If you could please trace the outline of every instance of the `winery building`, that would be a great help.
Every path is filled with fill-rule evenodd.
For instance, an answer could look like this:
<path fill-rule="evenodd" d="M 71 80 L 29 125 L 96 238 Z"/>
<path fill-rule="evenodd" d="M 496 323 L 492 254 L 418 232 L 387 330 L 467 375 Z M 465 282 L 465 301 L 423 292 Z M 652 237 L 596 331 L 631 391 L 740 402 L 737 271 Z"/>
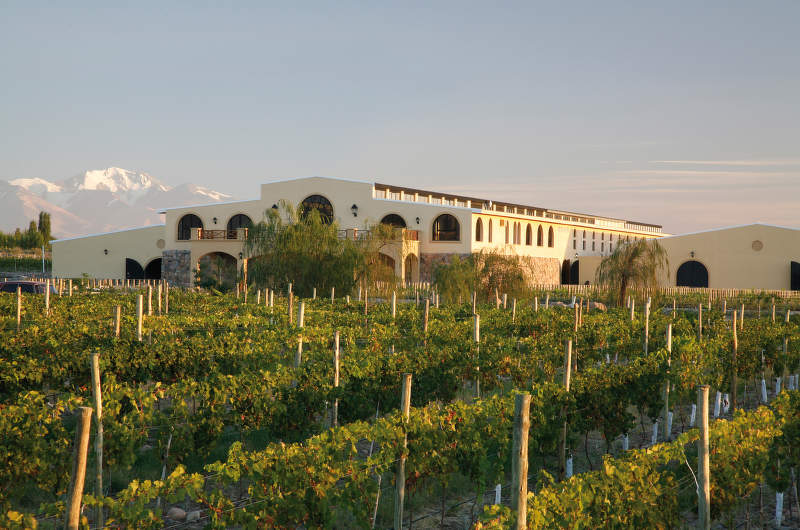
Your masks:
<path fill-rule="evenodd" d="M 341 237 L 356 238 L 373 223 L 385 223 L 401 228 L 398 239 L 381 249 L 385 261 L 400 279 L 411 282 L 428 280 L 435 264 L 455 256 L 488 250 L 522 256 L 527 264 L 530 280 L 537 283 L 579 283 L 581 260 L 609 255 L 621 241 L 662 237 L 662 227 L 658 225 L 452 194 L 391 185 L 323 177 L 307 177 L 262 184 L 259 199 L 163 209 L 165 224 L 53 241 L 53 275 L 60 277 L 129 278 L 163 278 L 174 285 L 191 286 L 199 262 L 220 257 L 240 269 L 247 264 L 243 246 L 249 226 L 262 220 L 266 211 L 277 206 L 281 200 L 317 209 L 324 217 L 335 220 L 339 225 Z"/>

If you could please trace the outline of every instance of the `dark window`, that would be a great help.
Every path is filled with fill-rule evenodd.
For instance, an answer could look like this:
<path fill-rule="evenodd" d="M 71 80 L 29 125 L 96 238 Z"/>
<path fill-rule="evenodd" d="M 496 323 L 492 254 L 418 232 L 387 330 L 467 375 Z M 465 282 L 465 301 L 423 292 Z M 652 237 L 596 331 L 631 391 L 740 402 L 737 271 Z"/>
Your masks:
<path fill-rule="evenodd" d="M 177 240 L 189 240 L 191 237 L 191 232 L 192 228 L 203 228 L 203 224 L 199 217 L 193 214 L 187 214 L 181 218 L 178 224 L 178 229 Z"/>
<path fill-rule="evenodd" d="M 573 239 L 573 249 L 576 249 L 576 240 Z"/>
<path fill-rule="evenodd" d="M 596 249 L 596 245 L 594 241 L 592 243 L 592 251 L 595 251 Z"/>
<path fill-rule="evenodd" d="M 305 217 L 313 210 L 317 210 L 324 224 L 330 224 L 333 220 L 333 207 L 329 200 L 320 195 L 311 195 L 302 201 L 302 216 Z"/>
<path fill-rule="evenodd" d="M 144 269 L 144 279 L 161 279 L 162 258 L 156 258 L 151 261 Z"/>
<path fill-rule="evenodd" d="M 696 287 L 707 288 L 708 286 L 708 272 L 705 266 L 701 263 L 694 260 L 684 262 L 678 269 L 676 277 L 676 286 Z"/>
<path fill-rule="evenodd" d="M 479 242 L 482 241 L 483 236 L 482 231 L 483 233 L 483 229 L 482 220 L 479 218 L 476 223 L 475 236 L 475 240 Z"/>
<path fill-rule="evenodd" d="M 488 235 L 487 240 L 490 244 L 491 243 L 493 239 L 493 222 L 490 218 L 488 225 Z"/>
<path fill-rule="evenodd" d="M 800 290 L 800 263 L 792 261 L 790 264 L 790 290 Z"/>
<path fill-rule="evenodd" d="M 548 247 L 554 247 L 555 240 L 553 227 L 551 226 L 548 231 Z"/>
<path fill-rule="evenodd" d="M 388 214 L 381 219 L 381 224 L 388 225 L 397 228 L 406 228 L 406 223 L 404 219 L 400 216 L 396 214 Z"/>
<path fill-rule="evenodd" d="M 541 225 L 539 225 L 537 232 L 537 246 L 544 246 L 544 234 L 543 229 Z"/>
<path fill-rule="evenodd" d="M 144 271 L 140 264 L 135 260 L 130 258 L 126 258 L 125 263 L 125 279 L 144 279 Z"/>
<path fill-rule="evenodd" d="M 526 245 L 530 246 L 533 244 L 532 233 L 532 229 L 530 224 L 528 224 L 526 230 Z"/>
<path fill-rule="evenodd" d="M 230 218 L 227 224 L 227 230 L 231 231 L 236 230 L 240 228 L 249 228 L 252 226 L 252 222 L 250 218 L 246 215 L 242 214 L 237 214 Z"/>
<path fill-rule="evenodd" d="M 508 244 L 509 242 L 509 223 L 506 223 L 505 226 L 505 244 Z"/>
<path fill-rule="evenodd" d="M 456 218 L 449 214 L 442 214 L 435 219 L 433 225 L 433 241 L 460 241 L 459 224 Z"/>

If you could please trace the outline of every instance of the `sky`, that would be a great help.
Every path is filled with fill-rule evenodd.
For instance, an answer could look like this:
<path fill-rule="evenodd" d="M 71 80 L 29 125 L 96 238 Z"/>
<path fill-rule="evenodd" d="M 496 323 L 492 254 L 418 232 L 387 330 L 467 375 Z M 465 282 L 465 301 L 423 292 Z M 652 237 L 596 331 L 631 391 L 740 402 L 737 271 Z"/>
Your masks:
<path fill-rule="evenodd" d="M 137 2 L 118 8 L 111 2 L 42 3 L 0 0 L 0 179 L 27 177 L 62 179 L 88 170 L 115 166 L 147 172 L 171 186 L 190 181 L 243 199 L 259 197 L 259 183 L 303 176 L 333 176 L 401 185 L 660 224 L 671 234 L 755 222 L 800 226 L 800 1 L 735 1 L 447 2 Z"/>

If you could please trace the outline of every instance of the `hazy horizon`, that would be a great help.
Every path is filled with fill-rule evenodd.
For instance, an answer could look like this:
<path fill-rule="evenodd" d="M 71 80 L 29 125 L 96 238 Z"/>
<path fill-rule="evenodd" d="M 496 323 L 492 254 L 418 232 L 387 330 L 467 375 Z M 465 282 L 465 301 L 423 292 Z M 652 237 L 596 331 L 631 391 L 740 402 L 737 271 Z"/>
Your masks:
<path fill-rule="evenodd" d="M 0 107 L 0 178 L 64 179 L 87 170 L 114 166 L 146 172 L 169 185 L 191 182 L 244 199 L 257 198 L 261 182 L 316 175 L 387 183 L 660 224 L 671 234 L 756 222 L 800 227 L 800 33 L 800 2 L 675 2 L 665 6 L 618 2 L 557 4 L 444 2 L 383 5 L 356 2 L 273 5 L 240 3 L 230 7 L 143 3 L 127 9 L 83 1 L 65 8 L 25 3 L 0 6 L 0 66 L 4 74 Z"/>

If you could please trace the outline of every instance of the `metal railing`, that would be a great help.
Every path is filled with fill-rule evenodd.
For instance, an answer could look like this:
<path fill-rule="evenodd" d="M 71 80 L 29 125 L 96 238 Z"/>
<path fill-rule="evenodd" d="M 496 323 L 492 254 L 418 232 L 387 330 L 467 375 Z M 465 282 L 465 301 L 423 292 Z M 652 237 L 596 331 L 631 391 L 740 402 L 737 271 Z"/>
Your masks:
<path fill-rule="evenodd" d="M 197 240 L 235 240 L 246 239 L 247 235 L 247 229 L 233 230 L 207 230 L 201 228 L 197 230 Z"/>

